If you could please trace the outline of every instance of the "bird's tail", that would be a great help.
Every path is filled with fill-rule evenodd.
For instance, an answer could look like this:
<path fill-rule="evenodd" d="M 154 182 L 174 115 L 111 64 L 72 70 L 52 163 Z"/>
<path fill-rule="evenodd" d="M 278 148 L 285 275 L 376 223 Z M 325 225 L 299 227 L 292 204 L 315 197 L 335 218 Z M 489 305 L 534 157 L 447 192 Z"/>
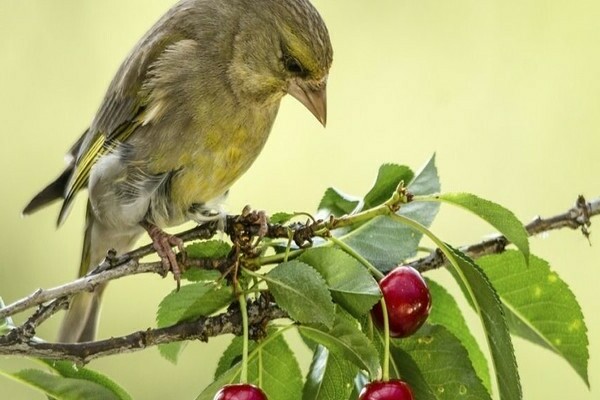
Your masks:
<path fill-rule="evenodd" d="M 88 201 L 86 216 L 86 222 L 79 276 L 83 276 L 102 262 L 110 249 L 115 249 L 119 255 L 130 250 L 142 231 L 141 227 L 135 230 L 124 232 L 118 232 L 101 224 L 94 215 L 90 202 Z M 74 296 L 60 328 L 58 342 L 68 343 L 93 341 L 95 337 L 99 319 L 101 298 L 106 284 L 97 286 L 92 292 L 83 292 Z"/>
<path fill-rule="evenodd" d="M 65 343 L 93 341 L 95 336 L 98 322 L 100 307 L 100 301 L 105 285 L 102 285 L 95 288 L 93 292 L 83 292 L 76 295 L 72 298 L 69 308 L 60 328 L 57 341 Z M 96 261 L 96 265 L 100 262 L 98 254 L 92 254 L 93 245 L 94 237 L 94 226 L 97 225 L 90 203 L 88 201 L 85 230 L 80 266 L 78 277 L 84 276 L 92 266 L 92 262 Z"/>

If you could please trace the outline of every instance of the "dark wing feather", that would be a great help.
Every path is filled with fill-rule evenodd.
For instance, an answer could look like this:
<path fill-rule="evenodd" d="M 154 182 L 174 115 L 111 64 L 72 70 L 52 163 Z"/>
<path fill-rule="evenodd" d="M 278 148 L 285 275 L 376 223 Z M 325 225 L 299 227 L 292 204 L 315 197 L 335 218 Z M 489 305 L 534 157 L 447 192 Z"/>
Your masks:
<path fill-rule="evenodd" d="M 74 144 L 70 149 L 66 156 L 67 162 L 67 166 L 61 175 L 39 192 L 28 204 L 23 211 L 23 215 L 29 215 L 46 206 L 64 197 L 65 190 L 72 174 L 74 167 L 75 159 L 77 156 L 80 147 L 87 132 L 87 129 Z"/>

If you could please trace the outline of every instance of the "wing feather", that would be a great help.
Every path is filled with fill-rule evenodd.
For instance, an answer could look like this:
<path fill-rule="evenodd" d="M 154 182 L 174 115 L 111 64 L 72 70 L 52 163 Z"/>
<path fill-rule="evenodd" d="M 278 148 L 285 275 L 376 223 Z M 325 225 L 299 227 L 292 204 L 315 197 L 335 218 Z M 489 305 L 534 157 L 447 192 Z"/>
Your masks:
<path fill-rule="evenodd" d="M 144 117 L 148 93 L 143 89 L 152 65 L 160 56 L 170 44 L 180 39 L 182 35 L 173 30 L 177 27 L 171 26 L 166 29 L 160 25 L 169 18 L 163 18 L 140 42 L 120 67 L 111 84 L 97 114 L 89 129 L 83 137 L 76 156 L 73 172 L 65 188 L 63 204 L 58 219 L 58 225 L 63 223 L 69 212 L 76 194 L 87 185 L 92 167 L 99 158 L 113 151 L 119 143 L 125 142 L 143 122 L 145 124 L 149 121 Z"/>

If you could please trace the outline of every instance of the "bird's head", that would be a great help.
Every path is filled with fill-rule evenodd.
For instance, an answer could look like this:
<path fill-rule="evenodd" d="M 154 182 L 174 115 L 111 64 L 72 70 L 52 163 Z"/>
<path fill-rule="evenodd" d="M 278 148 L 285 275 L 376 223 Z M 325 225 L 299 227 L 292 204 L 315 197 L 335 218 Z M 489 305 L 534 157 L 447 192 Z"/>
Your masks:
<path fill-rule="evenodd" d="M 326 96 L 326 86 L 333 53 L 328 31 L 323 20 L 315 8 L 306 0 L 243 0 L 248 8 L 239 21 L 239 31 L 234 40 L 232 62 L 229 70 L 231 79 L 237 81 L 240 89 L 239 95 L 252 98 L 260 102 L 279 101 L 286 93 L 292 95 L 311 111 L 314 116 L 325 126 L 327 117 Z"/>

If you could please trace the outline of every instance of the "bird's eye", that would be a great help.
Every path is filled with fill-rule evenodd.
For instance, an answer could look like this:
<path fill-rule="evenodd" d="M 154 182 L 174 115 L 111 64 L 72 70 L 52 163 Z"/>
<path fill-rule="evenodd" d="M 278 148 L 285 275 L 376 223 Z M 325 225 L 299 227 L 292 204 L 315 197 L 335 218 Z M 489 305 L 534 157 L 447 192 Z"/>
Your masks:
<path fill-rule="evenodd" d="M 287 71 L 292 73 L 295 74 L 300 75 L 305 73 L 304 69 L 297 59 L 289 55 L 284 55 L 283 60 L 284 66 Z"/>

